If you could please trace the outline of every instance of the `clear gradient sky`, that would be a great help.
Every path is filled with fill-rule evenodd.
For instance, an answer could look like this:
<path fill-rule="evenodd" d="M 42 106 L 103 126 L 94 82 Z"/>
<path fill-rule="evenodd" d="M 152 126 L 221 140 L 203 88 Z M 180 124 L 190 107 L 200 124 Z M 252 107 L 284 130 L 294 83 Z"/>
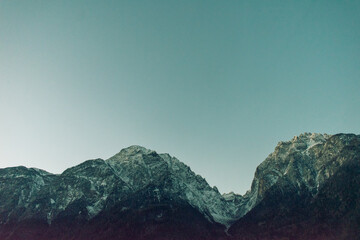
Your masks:
<path fill-rule="evenodd" d="M 287 140 L 303 132 L 337 133 L 342 132 L 360 133 L 360 1 L 308 1 L 210 1 L 156 1 L 96 1 L 0 0 L 0 168 L 21 165 L 40 168 L 56 173 L 89 159 L 110 157 L 126 146 L 141 145 L 159 152 L 167 152 L 184 162 L 222 192 L 232 191 L 242 193 L 249 189 L 256 166 L 272 152 L 278 141 Z"/>

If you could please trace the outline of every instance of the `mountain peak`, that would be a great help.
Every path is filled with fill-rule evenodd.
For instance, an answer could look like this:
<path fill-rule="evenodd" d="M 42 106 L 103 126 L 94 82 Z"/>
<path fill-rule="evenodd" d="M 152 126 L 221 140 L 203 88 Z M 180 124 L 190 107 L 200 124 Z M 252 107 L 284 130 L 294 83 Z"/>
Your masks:
<path fill-rule="evenodd" d="M 332 135 L 316 133 L 303 133 L 301 134 L 293 137 L 291 140 L 287 141 L 280 141 L 277 145 L 274 152 L 269 155 L 279 155 L 292 153 L 297 152 L 307 154 L 310 149 L 316 145 L 324 143 L 329 139 Z"/>
<path fill-rule="evenodd" d="M 331 135 L 324 133 L 326 134 L 316 133 L 312 133 L 306 132 L 304 133 L 303 133 L 298 136 L 294 136 L 294 138 L 290 141 L 295 142 L 302 142 L 307 144 L 307 146 L 310 146 L 317 143 L 323 142 L 328 139 Z"/>
<path fill-rule="evenodd" d="M 149 152 L 153 151 L 151 150 L 139 145 L 132 145 L 128 147 L 121 150 L 122 151 L 136 151 L 147 152 L 151 151 Z"/>
<path fill-rule="evenodd" d="M 149 154 L 155 151 L 146 148 L 142 146 L 138 145 L 132 145 L 128 147 L 123 149 L 118 153 L 120 154 L 127 155 L 144 154 Z"/>
<path fill-rule="evenodd" d="M 130 146 L 121 150 L 121 151 L 110 158 L 107 160 L 115 161 L 113 160 L 120 161 L 134 161 L 142 159 L 144 155 L 148 155 L 150 154 L 157 158 L 158 154 L 154 151 L 138 145 L 133 145 L 131 146 Z"/>

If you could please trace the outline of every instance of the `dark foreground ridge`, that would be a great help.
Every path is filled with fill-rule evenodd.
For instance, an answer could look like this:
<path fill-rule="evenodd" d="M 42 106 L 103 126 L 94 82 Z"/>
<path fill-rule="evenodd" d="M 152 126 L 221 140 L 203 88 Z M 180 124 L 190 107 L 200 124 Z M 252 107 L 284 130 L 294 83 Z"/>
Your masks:
<path fill-rule="evenodd" d="M 177 159 L 167 154 L 160 154 L 139 146 L 132 146 L 122 150 L 114 156 L 106 160 L 98 159 L 86 161 L 57 175 L 39 169 L 20 167 L 0 169 L 0 240 L 26 239 L 31 240 L 70 240 L 157 239 L 166 240 L 191 239 L 247 240 L 264 239 L 308 239 L 323 240 L 360 239 L 360 135 L 346 134 L 327 135 L 305 133 L 286 142 L 280 142 L 266 160 L 257 167 L 251 189 L 243 196 L 232 193 L 221 195 L 216 188 L 210 187 L 206 181 Z"/>

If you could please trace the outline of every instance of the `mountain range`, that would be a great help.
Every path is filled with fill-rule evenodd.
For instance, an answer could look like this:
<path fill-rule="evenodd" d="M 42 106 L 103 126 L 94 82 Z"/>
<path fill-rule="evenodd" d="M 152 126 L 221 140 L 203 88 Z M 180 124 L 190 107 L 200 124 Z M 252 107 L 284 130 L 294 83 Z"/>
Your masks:
<path fill-rule="evenodd" d="M 211 187 L 204 178 L 194 172 L 182 162 L 168 154 L 161 154 L 140 146 L 129 146 L 107 160 L 99 159 L 88 160 L 59 174 L 53 174 L 37 168 L 15 167 L 0 169 L 0 239 L 5 240 L 30 239 L 45 240 L 62 239 L 66 240 L 145 239 L 177 240 L 184 239 L 252 240 L 259 239 L 312 239 L 316 240 L 329 239 L 360 239 L 360 135 L 350 134 L 339 134 L 333 135 L 309 133 L 304 133 L 288 141 L 278 143 L 274 150 L 256 169 L 251 189 L 243 195 L 233 193 L 221 194 L 216 187 Z"/>

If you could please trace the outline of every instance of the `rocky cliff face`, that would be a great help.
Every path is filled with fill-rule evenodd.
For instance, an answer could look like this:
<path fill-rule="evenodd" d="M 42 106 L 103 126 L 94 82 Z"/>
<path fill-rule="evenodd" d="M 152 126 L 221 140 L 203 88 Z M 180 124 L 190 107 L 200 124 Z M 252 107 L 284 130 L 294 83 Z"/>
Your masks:
<path fill-rule="evenodd" d="M 246 204 L 247 204 L 245 212 L 249 211 L 263 199 L 267 191 L 274 185 L 286 179 L 286 183 L 292 185 L 300 191 L 300 189 L 304 189 L 315 195 L 318 189 L 330 175 L 330 171 L 337 171 L 334 167 L 328 165 L 326 158 L 321 160 L 319 158 L 319 153 L 327 139 L 329 139 L 330 135 L 314 134 L 306 133 L 294 137 L 291 141 L 283 142 L 279 142 L 275 149 L 275 151 L 268 156 L 264 162 L 263 162 L 257 167 L 250 191 L 246 193 L 244 197 L 247 199 Z"/>
<path fill-rule="evenodd" d="M 305 133 L 289 141 L 279 143 L 272 154 L 256 169 L 255 176 L 250 190 L 243 196 L 232 193 L 221 195 L 216 189 L 209 186 L 206 181 L 177 159 L 167 154 L 160 154 L 139 146 L 132 146 L 122 150 L 108 160 L 97 159 L 89 160 L 58 175 L 52 174 L 42 170 L 22 167 L 0 169 L 0 239 L 90 239 L 160 239 L 305 239 L 355 239 L 359 236 L 360 218 L 359 208 L 360 136 L 350 134 L 326 135 Z"/>

